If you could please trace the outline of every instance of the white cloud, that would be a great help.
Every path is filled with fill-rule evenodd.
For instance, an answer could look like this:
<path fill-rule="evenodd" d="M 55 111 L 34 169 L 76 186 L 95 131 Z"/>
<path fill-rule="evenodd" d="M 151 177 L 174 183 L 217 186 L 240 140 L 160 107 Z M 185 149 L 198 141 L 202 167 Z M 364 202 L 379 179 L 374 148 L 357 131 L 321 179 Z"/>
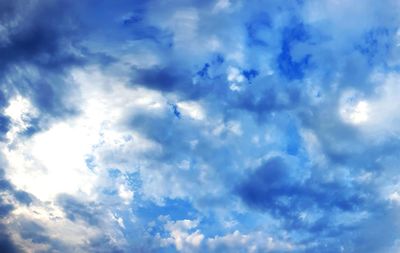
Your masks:
<path fill-rule="evenodd" d="M 129 204 L 132 200 L 134 195 L 133 191 L 129 190 L 129 189 L 126 185 L 122 184 L 118 187 L 118 194 L 122 200 L 123 200 L 125 204 Z"/>
<path fill-rule="evenodd" d="M 242 85 L 245 80 L 245 78 L 241 73 L 239 69 L 234 67 L 230 66 L 227 71 L 227 79 L 230 84 L 229 88 L 233 91 L 240 91 L 244 88 L 243 85 Z"/>
<path fill-rule="evenodd" d="M 72 73 L 74 79 L 81 89 L 80 97 L 74 102 L 80 105 L 80 114 L 51 124 L 47 129 L 35 134 L 30 138 L 20 138 L 16 135 L 27 128 L 29 118 L 36 114 L 36 110 L 28 98 L 17 95 L 6 109 L 6 114 L 12 118 L 13 126 L 8 136 L 8 145 L 1 146 L 7 165 L 6 176 L 16 188 L 26 191 L 38 199 L 35 203 L 29 206 L 17 206 L 9 220 L 10 229 L 17 229 L 18 220 L 24 219 L 34 221 L 46 229 L 46 233 L 72 248 L 84 249 L 91 239 L 105 234 L 122 247 L 125 243 L 123 237 L 124 222 L 121 217 L 116 217 L 111 210 L 131 203 L 134 197 L 134 191 L 128 182 L 128 178 L 122 175 L 126 172 L 132 172 L 138 169 L 135 165 L 142 154 L 151 150 L 158 152 L 158 145 L 126 127 L 126 118 L 136 113 L 146 112 L 161 115 L 167 111 L 167 101 L 160 93 L 140 88 L 127 88 L 123 78 L 114 77 L 95 68 L 87 68 Z M 102 221 L 100 230 L 79 220 L 72 221 L 67 218 L 61 208 L 55 204 L 60 194 L 67 194 L 81 200 L 102 203 L 104 214 L 111 216 Z M 46 245 L 35 245 L 23 241 L 20 237 L 19 242 L 28 250 L 34 248 L 48 250 Z M 110 168 L 118 168 L 122 174 L 113 178 L 106 172 Z M 117 190 L 111 201 L 103 193 L 103 189 Z"/>
<path fill-rule="evenodd" d="M 388 138 L 400 136 L 400 128 L 398 127 L 400 122 L 400 114 L 397 112 L 400 105 L 398 98 L 400 91 L 398 84 L 399 76 L 396 74 L 387 73 L 389 74 L 375 74 L 371 76 L 371 81 L 375 83 L 376 87 L 372 94 L 367 97 L 356 91 L 346 92 L 343 95 L 340 102 L 340 114 L 345 122 L 352 124 L 360 130 L 364 135 L 366 137 L 375 141 L 379 142 Z"/>
<path fill-rule="evenodd" d="M 17 135 L 27 129 L 31 125 L 26 121 L 30 118 L 33 118 L 37 116 L 38 112 L 28 99 L 18 95 L 9 101 L 9 105 L 5 108 L 4 113 L 6 116 L 10 117 L 12 123 L 12 127 L 7 133 L 7 139 L 11 141 L 15 139 Z"/>
<path fill-rule="evenodd" d="M 237 136 L 241 136 L 243 134 L 242 127 L 239 121 L 230 121 L 226 122 L 217 122 L 215 123 L 215 127 L 212 131 L 213 134 L 217 136 L 227 132 L 233 134 Z"/>
<path fill-rule="evenodd" d="M 183 115 L 186 116 L 187 116 L 195 120 L 203 120 L 206 118 L 206 114 L 204 109 L 203 108 L 200 103 L 192 101 L 182 101 L 177 103 L 178 108 Z"/>
<path fill-rule="evenodd" d="M 166 223 L 163 228 L 169 233 L 169 237 L 159 237 L 161 247 L 164 247 L 173 244 L 179 252 L 247 252 L 251 253 L 276 251 L 283 252 L 291 252 L 302 248 L 302 245 L 296 245 L 286 241 L 276 239 L 266 233 L 259 231 L 247 234 L 243 234 L 236 230 L 236 231 L 221 236 L 205 237 L 198 228 L 199 220 L 187 220 L 189 219 L 173 221 L 169 220 L 169 217 L 166 217 Z"/>
<path fill-rule="evenodd" d="M 320 142 L 317 136 L 310 130 L 302 129 L 300 132 L 301 136 L 304 141 L 305 150 L 306 150 L 311 161 L 315 164 L 319 166 L 324 167 L 327 165 L 327 160 L 322 149 L 321 143 Z"/>
<path fill-rule="evenodd" d="M 234 252 L 237 250 L 241 252 L 247 252 L 251 253 L 258 252 L 268 252 L 273 251 L 286 252 L 290 252 L 294 250 L 299 248 L 299 246 L 294 245 L 288 242 L 277 240 L 270 236 L 261 232 L 255 232 L 248 234 L 243 234 L 238 231 L 234 231 L 233 233 L 227 234 L 223 236 L 217 236 L 213 238 L 207 238 L 207 244 L 212 252 L 218 252 L 223 249 L 228 250 Z"/>
<path fill-rule="evenodd" d="M 217 0 L 217 1 L 214 7 L 213 11 L 215 12 L 222 11 L 228 9 L 231 5 L 231 4 L 230 0 Z"/>
<path fill-rule="evenodd" d="M 114 153 L 114 159 L 115 164 L 128 157 L 133 161 L 137 155 L 147 150 L 156 148 L 156 144 L 142 137 L 137 133 L 121 127 L 127 113 L 146 110 L 155 113 L 162 113 L 166 109 L 163 97 L 152 91 L 147 91 L 143 89 L 127 89 L 120 80 L 101 74 L 98 70 L 82 70 L 73 74 L 75 79 L 80 86 L 82 92 L 80 101 L 82 110 L 80 115 L 52 125 L 48 130 L 41 132 L 26 140 L 22 139 L 11 148 L 4 147 L 3 151 L 9 163 L 9 178 L 16 186 L 33 194 L 43 201 L 52 199 L 57 195 L 61 193 L 75 194 L 84 193 L 88 196 L 94 196 L 96 183 L 102 180 L 98 178 L 100 170 L 106 169 L 103 165 L 107 165 L 107 153 Z M 15 138 L 15 133 L 24 129 L 26 124 L 24 115 L 35 110 L 26 98 L 16 97 L 6 111 L 16 123 L 11 133 Z M 88 157 L 93 157 L 100 166 L 93 168 L 88 168 L 86 161 Z M 133 169 L 122 162 L 119 167 L 123 170 Z M 123 199 L 127 201 L 127 191 L 121 191 Z"/>
<path fill-rule="evenodd" d="M 340 110 L 340 114 L 345 122 L 353 124 L 361 124 L 369 120 L 370 107 L 368 102 L 362 99 L 358 98 L 358 96 L 353 92 L 347 92 L 342 96 L 341 101 Z"/>
<path fill-rule="evenodd" d="M 198 248 L 204 239 L 204 235 L 198 230 L 193 232 L 189 232 L 198 226 L 198 221 L 194 220 L 185 220 L 172 221 L 168 221 L 165 225 L 165 230 L 169 232 L 170 237 L 164 238 L 161 239 L 161 245 L 165 247 L 170 244 L 173 244 L 179 252 L 192 252 Z"/>

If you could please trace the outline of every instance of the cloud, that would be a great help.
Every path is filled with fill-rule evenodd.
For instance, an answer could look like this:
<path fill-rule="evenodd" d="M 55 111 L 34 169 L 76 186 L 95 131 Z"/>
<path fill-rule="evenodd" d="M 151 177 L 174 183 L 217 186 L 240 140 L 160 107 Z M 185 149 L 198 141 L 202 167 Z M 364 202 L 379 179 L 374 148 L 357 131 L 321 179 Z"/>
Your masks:
<path fill-rule="evenodd" d="M 65 0 L 0 1 L 0 164 L 2 169 L 0 183 L 1 246 L 3 251 L 124 252 L 350 252 L 384 253 L 397 251 L 399 178 L 397 171 L 399 145 L 397 139 L 398 131 L 397 94 L 399 35 L 399 4 L 395 1 L 367 1 L 361 5 L 353 1 L 292 1 L 258 0 L 250 4 L 240 0 L 216 1 L 177 1 L 173 3 L 131 0 L 72 3 Z"/>
<path fill-rule="evenodd" d="M 96 208 L 93 204 L 86 205 L 86 203 L 83 203 L 78 200 L 77 200 L 70 196 L 66 195 L 60 195 L 57 199 L 58 203 L 62 208 L 66 214 L 67 218 L 73 221 L 77 220 L 75 219 L 80 219 L 84 221 L 90 225 L 97 225 L 100 221 L 99 214 L 97 214 Z"/>
<path fill-rule="evenodd" d="M 259 232 L 255 232 L 251 234 L 243 234 L 238 231 L 234 231 L 233 233 L 222 236 L 217 236 L 213 238 L 209 238 L 207 242 L 210 252 L 231 252 L 235 251 L 240 252 L 292 252 L 296 250 L 301 247 L 280 241 L 274 239 L 274 238 Z"/>
<path fill-rule="evenodd" d="M 6 230 L 4 226 L 5 225 L 1 225 L 2 229 L 0 235 L 0 250 L 4 252 L 8 252 L 13 253 L 22 252 L 20 248 L 14 243 L 10 236 L 7 232 L 4 231 Z"/>
<path fill-rule="evenodd" d="M 171 237 L 162 240 L 161 244 L 167 244 L 171 243 L 175 245 L 176 249 L 180 252 L 188 252 L 191 250 L 195 250 L 199 247 L 205 237 L 197 230 L 193 232 L 188 232 L 197 226 L 197 222 L 189 220 L 179 220 L 181 221 L 169 222 L 165 225 L 165 229 L 170 233 Z"/>
<path fill-rule="evenodd" d="M 301 246 L 291 244 L 274 238 L 260 231 L 247 234 L 243 234 L 236 230 L 234 232 L 221 236 L 214 236 L 206 237 L 198 228 L 199 222 L 196 220 L 180 220 L 172 221 L 167 217 L 159 217 L 160 221 L 166 219 L 164 228 L 168 233 L 168 237 L 160 237 L 160 246 L 165 247 L 172 244 L 178 252 L 234 252 L 290 252 L 296 250 L 301 249 Z"/>
<path fill-rule="evenodd" d="M 14 1 L 10 3 L 2 3 L 2 17 L 0 54 L 3 59 L 0 68 L 0 77 L 2 89 L 1 95 L 2 101 L 1 108 L 7 107 L 10 99 L 18 94 L 30 98 L 31 102 L 40 113 L 30 120 L 36 124 L 28 129 L 26 134 L 33 134 L 46 126 L 51 117 L 61 117 L 75 113 L 74 106 L 68 102 L 68 95 L 72 93 L 73 88 L 65 74 L 66 69 L 83 64 L 82 58 L 79 54 L 79 48 L 74 46 L 73 39 L 79 32 L 77 28 L 71 20 L 73 19 L 75 6 L 64 1 L 53 2 L 49 1 L 29 1 L 25 3 L 21 1 Z M 8 129 L 6 124 L 1 124 L 4 134 Z M 6 123 L 8 118 L 3 115 L 1 120 Z"/>
<path fill-rule="evenodd" d="M 329 218 L 335 216 L 332 214 L 336 211 L 345 212 L 356 212 L 364 207 L 365 195 L 359 185 L 350 185 L 324 178 L 314 173 L 303 168 L 303 171 L 299 171 L 295 168 L 291 168 L 279 157 L 273 157 L 268 160 L 247 177 L 237 188 L 237 192 L 244 202 L 250 206 L 259 209 L 263 211 L 267 211 L 281 219 L 290 229 L 301 229 L 317 231 L 334 230 L 329 223 Z"/>

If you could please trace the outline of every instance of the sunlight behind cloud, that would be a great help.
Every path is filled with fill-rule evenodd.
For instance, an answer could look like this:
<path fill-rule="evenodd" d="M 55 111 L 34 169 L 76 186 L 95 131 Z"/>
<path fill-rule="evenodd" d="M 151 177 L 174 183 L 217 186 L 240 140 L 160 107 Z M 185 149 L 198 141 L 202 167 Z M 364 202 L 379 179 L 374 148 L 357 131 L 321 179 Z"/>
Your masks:
<path fill-rule="evenodd" d="M 340 114 L 342 118 L 345 122 L 357 125 L 364 123 L 368 121 L 370 116 L 370 108 L 369 103 L 365 100 L 363 100 L 359 99 L 357 95 L 353 92 L 346 92 L 341 99 L 340 110 Z"/>
<path fill-rule="evenodd" d="M 99 173 L 104 167 L 89 168 L 87 162 L 89 156 L 100 160 L 105 147 L 116 152 L 124 152 L 123 145 L 130 145 L 128 151 L 132 153 L 152 148 L 153 144 L 135 133 L 127 133 L 121 130 L 117 130 L 117 125 L 121 122 L 126 111 L 136 108 L 144 108 L 148 110 L 163 110 L 164 106 L 160 96 L 155 96 L 154 92 L 147 93 L 143 90 L 127 90 L 122 84 L 117 86 L 118 80 L 103 77 L 99 72 L 95 71 L 75 73 L 76 80 L 81 86 L 85 103 L 81 105 L 82 110 L 79 115 L 63 122 L 53 124 L 48 130 L 35 134 L 31 139 L 21 140 L 13 147 L 3 149 L 11 169 L 9 175 L 11 181 L 20 188 L 30 192 L 43 201 L 53 200 L 59 193 L 78 194 L 84 194 L 89 198 L 96 197 L 95 188 L 99 180 Z M 18 97 L 7 107 L 7 112 L 15 122 L 13 136 L 25 128 L 25 114 L 35 111 L 27 99 Z M 119 189 L 120 197 L 127 203 L 132 200 L 133 193 L 122 185 Z M 183 108 L 187 109 L 190 115 L 197 119 L 202 115 L 197 108 L 183 102 Z M 111 91 L 106 86 L 110 81 L 115 84 Z M 91 85 L 95 81 L 98 85 L 98 89 L 93 89 Z M 131 100 L 130 97 L 138 97 L 138 100 Z M 136 135 L 133 141 L 129 137 Z"/>

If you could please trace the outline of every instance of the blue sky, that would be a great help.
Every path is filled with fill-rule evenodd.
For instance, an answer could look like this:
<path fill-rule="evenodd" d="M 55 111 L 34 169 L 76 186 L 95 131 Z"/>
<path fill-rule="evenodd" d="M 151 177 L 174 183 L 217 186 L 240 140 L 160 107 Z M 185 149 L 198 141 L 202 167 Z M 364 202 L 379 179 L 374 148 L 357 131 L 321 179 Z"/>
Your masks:
<path fill-rule="evenodd" d="M 149 0 L 85 1 L 49 0 L 0 0 L 0 252 L 113 252 L 172 253 L 177 252 L 270 253 L 396 253 L 400 251 L 400 138 L 400 72 L 400 3 L 395 0 L 374 1 L 330 0 L 247 1 L 237 0 Z"/>

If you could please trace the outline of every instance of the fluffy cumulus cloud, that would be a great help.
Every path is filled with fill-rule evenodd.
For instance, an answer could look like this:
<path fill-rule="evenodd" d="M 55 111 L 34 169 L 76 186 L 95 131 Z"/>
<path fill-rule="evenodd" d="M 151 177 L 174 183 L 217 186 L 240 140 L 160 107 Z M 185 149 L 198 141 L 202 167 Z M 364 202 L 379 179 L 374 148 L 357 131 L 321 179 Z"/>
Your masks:
<path fill-rule="evenodd" d="M 150 252 L 337 253 L 397 253 L 400 248 L 400 214 L 399 134 L 400 5 L 398 1 L 286 0 L 135 1 L 0 0 L 0 252 Z"/>

